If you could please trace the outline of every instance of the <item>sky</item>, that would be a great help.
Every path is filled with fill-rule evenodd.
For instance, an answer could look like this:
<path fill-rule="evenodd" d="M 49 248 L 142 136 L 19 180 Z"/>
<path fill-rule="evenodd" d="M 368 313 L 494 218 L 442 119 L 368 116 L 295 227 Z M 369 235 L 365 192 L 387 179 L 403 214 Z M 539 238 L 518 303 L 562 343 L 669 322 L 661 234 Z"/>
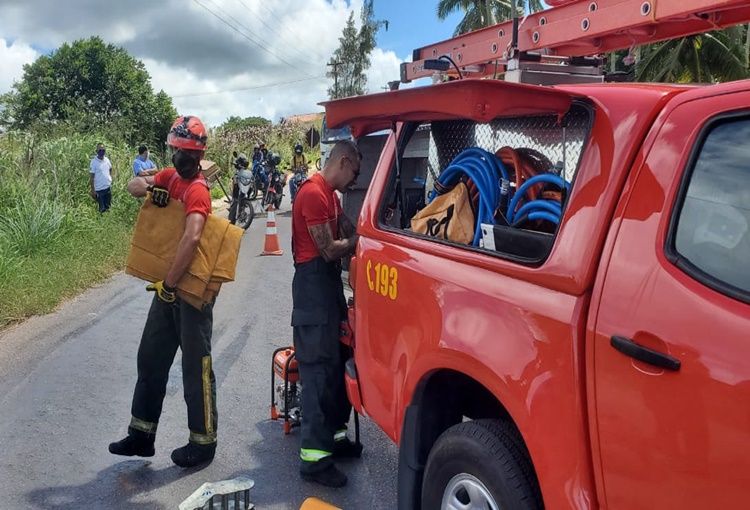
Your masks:
<path fill-rule="evenodd" d="M 122 47 L 146 65 L 155 91 L 162 89 L 171 96 L 179 113 L 197 115 L 210 125 L 218 125 L 230 116 L 261 116 L 276 121 L 286 116 L 323 110 L 317 103 L 326 99 L 329 80 L 325 78 L 326 65 L 335 50 L 347 17 L 352 10 L 358 20 L 362 0 L 136 0 L 105 2 L 97 0 L 0 0 L 0 95 L 10 90 L 14 82 L 22 78 L 24 65 L 68 42 L 97 35 L 106 41 Z M 377 39 L 378 45 L 371 55 L 371 67 L 367 73 L 369 92 L 378 92 L 389 81 L 399 79 L 399 63 L 411 59 L 412 49 L 451 37 L 461 17 L 458 12 L 443 22 L 436 18 L 436 0 L 375 0 L 375 18 L 389 21 L 387 32 L 381 29 Z"/>

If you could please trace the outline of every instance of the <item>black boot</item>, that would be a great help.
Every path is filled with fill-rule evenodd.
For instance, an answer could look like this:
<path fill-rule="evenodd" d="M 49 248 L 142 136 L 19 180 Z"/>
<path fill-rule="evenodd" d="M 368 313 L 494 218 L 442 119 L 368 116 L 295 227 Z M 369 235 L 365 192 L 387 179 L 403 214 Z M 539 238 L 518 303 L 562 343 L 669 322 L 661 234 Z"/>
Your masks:
<path fill-rule="evenodd" d="M 334 442 L 333 457 L 338 458 L 360 458 L 362 453 L 363 447 L 361 443 L 355 443 L 347 438 Z"/>
<path fill-rule="evenodd" d="M 155 452 L 154 445 L 155 435 L 147 433 L 130 428 L 128 430 L 128 436 L 117 442 L 109 443 L 109 452 L 116 455 L 150 457 L 154 456 Z"/>
<path fill-rule="evenodd" d="M 300 474 L 303 480 L 320 484 L 328 487 L 337 488 L 345 486 L 348 482 L 346 475 L 337 468 L 329 456 L 317 462 L 311 463 L 304 463 L 300 471 Z"/>
<path fill-rule="evenodd" d="M 211 463 L 214 457 L 216 448 L 216 443 L 204 445 L 192 442 L 188 442 L 188 444 L 180 448 L 175 449 L 171 455 L 172 461 L 178 466 L 185 468 L 194 467 L 199 465 Z"/>

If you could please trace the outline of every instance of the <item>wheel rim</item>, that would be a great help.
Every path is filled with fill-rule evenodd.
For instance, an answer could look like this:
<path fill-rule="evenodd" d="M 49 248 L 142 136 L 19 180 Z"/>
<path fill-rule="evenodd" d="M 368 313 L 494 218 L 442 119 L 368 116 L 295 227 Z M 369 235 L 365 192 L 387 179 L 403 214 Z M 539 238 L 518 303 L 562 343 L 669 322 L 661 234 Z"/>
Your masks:
<path fill-rule="evenodd" d="M 238 223 L 243 226 L 250 223 L 252 216 L 252 205 L 248 202 L 243 202 L 238 215 Z"/>
<path fill-rule="evenodd" d="M 442 499 L 441 510 L 500 510 L 500 508 L 485 485 L 478 479 L 472 475 L 467 473 L 462 473 L 453 477 L 447 485 Z"/>

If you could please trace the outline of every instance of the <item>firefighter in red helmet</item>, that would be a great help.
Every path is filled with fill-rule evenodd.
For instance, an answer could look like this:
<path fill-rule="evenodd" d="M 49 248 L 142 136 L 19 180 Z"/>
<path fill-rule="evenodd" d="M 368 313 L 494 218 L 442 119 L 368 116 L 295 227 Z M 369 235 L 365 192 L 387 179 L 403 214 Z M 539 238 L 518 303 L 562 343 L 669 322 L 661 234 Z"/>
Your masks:
<path fill-rule="evenodd" d="M 164 169 L 153 176 L 136 177 L 129 182 L 128 190 L 134 197 L 145 197 L 150 190 L 152 203 L 164 208 L 171 198 L 182 201 L 186 216 L 184 232 L 171 266 L 164 280 L 147 286 L 147 290 L 155 293 L 143 332 L 137 356 L 137 380 L 133 397 L 128 434 L 123 440 L 109 444 L 109 451 L 117 455 L 149 457 L 155 455 L 154 442 L 171 366 L 178 348 L 182 350 L 182 371 L 185 401 L 187 405 L 189 440 L 186 445 L 173 451 L 171 457 L 174 463 L 182 467 L 190 467 L 211 462 L 215 453 L 217 438 L 217 416 L 215 379 L 211 364 L 212 303 L 197 309 L 177 296 L 176 287 L 192 261 L 207 218 L 211 211 L 211 201 L 207 184 L 200 170 L 200 162 L 206 149 L 207 132 L 199 118 L 194 116 L 181 116 L 173 123 L 166 142 L 172 151 L 173 167 Z"/>

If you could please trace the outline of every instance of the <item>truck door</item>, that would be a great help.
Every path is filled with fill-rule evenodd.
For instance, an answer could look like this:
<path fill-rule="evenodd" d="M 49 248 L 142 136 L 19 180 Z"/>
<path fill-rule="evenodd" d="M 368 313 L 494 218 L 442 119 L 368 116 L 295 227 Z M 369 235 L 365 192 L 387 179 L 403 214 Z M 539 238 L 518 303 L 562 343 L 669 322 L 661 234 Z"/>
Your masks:
<path fill-rule="evenodd" d="M 741 82 L 681 93 L 666 110 L 650 149 L 630 180 L 610 233 L 611 250 L 608 268 L 594 290 L 593 303 L 600 299 L 589 338 L 588 373 L 593 375 L 588 386 L 595 465 L 600 462 L 597 480 L 602 506 L 610 509 L 699 508 L 746 508 L 750 486 L 750 83 Z"/>

